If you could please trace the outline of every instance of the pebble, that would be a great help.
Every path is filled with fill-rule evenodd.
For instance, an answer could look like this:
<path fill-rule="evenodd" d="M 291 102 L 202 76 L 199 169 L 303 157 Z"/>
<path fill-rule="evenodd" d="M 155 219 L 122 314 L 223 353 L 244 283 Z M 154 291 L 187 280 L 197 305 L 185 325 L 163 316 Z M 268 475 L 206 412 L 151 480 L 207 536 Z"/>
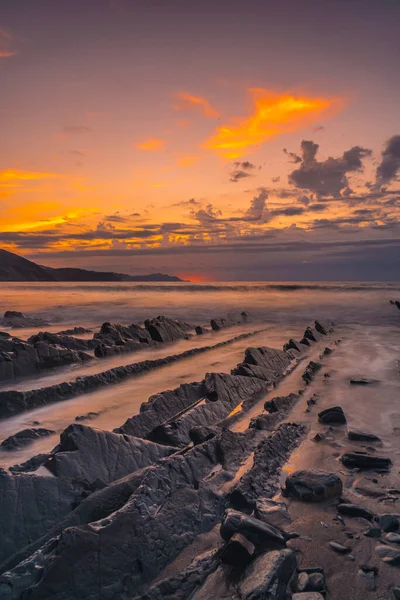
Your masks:
<path fill-rule="evenodd" d="M 375 549 L 376 553 L 382 561 L 391 565 L 400 565 L 400 550 L 395 548 L 390 547 L 385 545 L 378 545 Z"/>
<path fill-rule="evenodd" d="M 338 553 L 343 554 L 351 552 L 351 548 L 345 546 L 339 543 L 334 541 L 330 541 L 329 544 L 329 545 L 334 551 Z"/>
<path fill-rule="evenodd" d="M 386 540 L 393 543 L 400 544 L 400 535 L 399 533 L 391 532 L 385 536 Z"/>
<path fill-rule="evenodd" d="M 390 514 L 383 514 L 378 517 L 378 519 L 379 523 L 384 532 L 391 532 L 396 531 L 398 530 L 400 526 L 400 522 L 398 518 L 394 515 Z"/>

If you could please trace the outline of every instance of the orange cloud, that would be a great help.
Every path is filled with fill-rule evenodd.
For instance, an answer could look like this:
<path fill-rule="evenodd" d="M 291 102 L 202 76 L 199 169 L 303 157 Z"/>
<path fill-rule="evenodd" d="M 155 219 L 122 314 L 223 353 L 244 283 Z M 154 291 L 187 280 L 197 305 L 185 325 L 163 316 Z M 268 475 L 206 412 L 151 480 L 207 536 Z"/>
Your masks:
<path fill-rule="evenodd" d="M 296 96 L 289 93 L 279 94 L 263 89 L 249 89 L 254 105 L 254 112 L 250 117 L 242 119 L 238 118 L 233 119 L 232 123 L 218 127 L 215 134 L 205 142 L 204 148 L 214 151 L 228 159 L 238 158 L 247 153 L 256 146 L 261 145 L 274 136 L 295 131 L 319 119 L 323 116 L 330 116 L 334 110 L 338 110 L 342 104 L 341 100 L 324 98 Z"/>
<path fill-rule="evenodd" d="M 174 106 L 176 110 L 199 109 L 206 116 L 210 118 L 216 118 L 219 114 L 212 106 L 207 99 L 201 97 L 197 97 L 185 92 L 178 93 L 178 95 L 182 102 Z"/>
<path fill-rule="evenodd" d="M 59 177 L 59 174 L 40 172 L 30 172 L 15 170 L 8 170 L 0 172 L 0 183 L 4 183 L 11 184 L 26 181 L 40 180 Z"/>
<path fill-rule="evenodd" d="M 181 156 L 177 158 L 177 166 L 183 168 L 188 168 L 200 160 L 200 156 L 192 156 L 188 155 L 190 156 Z"/>
<path fill-rule="evenodd" d="M 163 150 L 165 146 L 165 141 L 161 139 L 157 138 L 150 138 L 136 145 L 136 148 L 141 150 L 157 152 Z"/>

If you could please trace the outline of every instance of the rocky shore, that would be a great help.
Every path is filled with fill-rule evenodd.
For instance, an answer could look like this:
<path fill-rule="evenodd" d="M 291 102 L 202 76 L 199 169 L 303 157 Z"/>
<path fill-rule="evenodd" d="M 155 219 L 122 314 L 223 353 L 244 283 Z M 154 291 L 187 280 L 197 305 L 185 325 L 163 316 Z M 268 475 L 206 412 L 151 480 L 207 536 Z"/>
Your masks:
<path fill-rule="evenodd" d="M 254 600 L 388 599 L 400 597 L 396 582 L 400 560 L 400 515 L 386 506 L 399 498 L 398 477 L 378 435 L 360 428 L 347 415 L 347 408 L 331 402 L 330 388 L 336 372 L 331 363 L 342 346 L 331 324 L 317 321 L 305 329 L 301 342 L 291 339 L 280 350 L 266 346 L 246 348 L 242 361 L 229 373 L 207 372 L 202 380 L 152 395 L 131 418 L 111 432 L 97 429 L 84 422 L 90 415 L 83 415 L 62 432 L 59 443 L 52 451 L 0 472 L 0 597 L 5 600 L 162 600 L 202 600 L 215 599 Z M 0 392 L 0 404 L 3 416 L 66 398 L 164 364 L 165 359 L 154 359 L 45 389 L 28 392 Z M 190 335 L 190 327 L 177 321 L 171 328 L 163 317 L 146 322 L 144 329 L 107 325 L 102 327 L 103 343 L 111 349 L 121 337 L 149 345 L 170 342 L 173 335 Z M 45 432 L 25 430 L 3 441 L 5 447 L 26 443 Z M 315 386 L 323 382 L 326 398 L 314 393 Z M 358 480 L 353 492 L 348 494 L 348 481 Z M 349 578 L 346 584 L 337 581 L 341 571 Z M 377 380 L 366 388 L 372 390 L 381 383 Z M 206 351 L 209 346 L 186 351 Z"/>

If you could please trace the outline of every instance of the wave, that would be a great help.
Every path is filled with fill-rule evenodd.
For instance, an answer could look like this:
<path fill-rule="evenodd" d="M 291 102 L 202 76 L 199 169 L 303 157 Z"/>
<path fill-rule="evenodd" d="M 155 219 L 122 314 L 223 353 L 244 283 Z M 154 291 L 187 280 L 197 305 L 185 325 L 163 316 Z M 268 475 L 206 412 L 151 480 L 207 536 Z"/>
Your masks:
<path fill-rule="evenodd" d="M 246 283 L 178 283 L 122 283 L 95 283 L 91 284 L 70 282 L 61 282 L 57 284 L 39 283 L 17 285 L 13 284 L 6 286 L 10 288 L 44 291 L 42 289 L 59 291 L 64 288 L 89 292 L 101 292 L 106 293 L 146 291 L 157 292 L 248 292 L 253 293 L 259 291 L 293 292 L 300 291 L 343 292 L 364 291 L 380 292 L 385 291 L 400 291 L 400 282 L 345 283 L 266 283 L 262 282 Z"/>

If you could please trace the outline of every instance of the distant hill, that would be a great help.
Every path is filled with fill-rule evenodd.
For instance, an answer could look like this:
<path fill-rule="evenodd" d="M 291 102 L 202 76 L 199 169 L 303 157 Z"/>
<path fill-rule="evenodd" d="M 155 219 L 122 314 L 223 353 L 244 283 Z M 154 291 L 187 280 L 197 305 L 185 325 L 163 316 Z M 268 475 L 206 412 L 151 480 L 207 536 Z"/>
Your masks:
<path fill-rule="evenodd" d="M 53 268 L 39 265 L 20 256 L 11 252 L 0 249 L 0 281 L 18 281 L 67 282 L 123 282 L 178 282 L 183 281 L 177 277 L 159 273 L 133 276 L 119 273 L 94 271 L 77 268 Z"/>

